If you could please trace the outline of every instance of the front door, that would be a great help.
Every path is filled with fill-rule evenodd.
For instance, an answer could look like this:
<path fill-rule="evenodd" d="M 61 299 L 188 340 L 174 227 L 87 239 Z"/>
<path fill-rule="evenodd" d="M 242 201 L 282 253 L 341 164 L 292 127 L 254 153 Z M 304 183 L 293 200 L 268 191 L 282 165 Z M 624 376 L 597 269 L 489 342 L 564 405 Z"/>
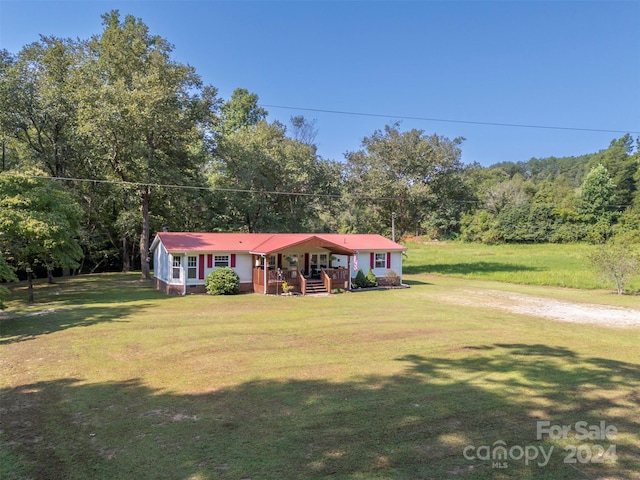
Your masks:
<path fill-rule="evenodd" d="M 309 274 L 313 277 L 318 277 L 320 272 L 319 271 L 318 254 L 310 254 L 309 269 Z"/>
<path fill-rule="evenodd" d="M 328 268 L 328 261 L 329 257 L 327 253 L 313 253 L 309 255 L 309 272 L 312 277 L 319 277 L 322 268 Z"/>

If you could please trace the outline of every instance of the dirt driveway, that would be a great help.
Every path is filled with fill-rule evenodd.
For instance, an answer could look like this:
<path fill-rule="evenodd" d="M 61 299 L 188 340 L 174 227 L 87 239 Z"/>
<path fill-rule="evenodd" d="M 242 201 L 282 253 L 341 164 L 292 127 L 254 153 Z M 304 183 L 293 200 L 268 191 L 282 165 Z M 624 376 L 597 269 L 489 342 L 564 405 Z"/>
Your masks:
<path fill-rule="evenodd" d="M 540 297 L 496 290 L 474 289 L 464 289 L 451 296 L 444 297 L 443 300 L 458 304 L 472 306 L 498 308 L 517 313 L 576 323 L 585 323 L 624 327 L 629 326 L 640 326 L 640 309 L 634 309 L 619 307 L 606 307 L 602 305 L 575 303 Z"/>

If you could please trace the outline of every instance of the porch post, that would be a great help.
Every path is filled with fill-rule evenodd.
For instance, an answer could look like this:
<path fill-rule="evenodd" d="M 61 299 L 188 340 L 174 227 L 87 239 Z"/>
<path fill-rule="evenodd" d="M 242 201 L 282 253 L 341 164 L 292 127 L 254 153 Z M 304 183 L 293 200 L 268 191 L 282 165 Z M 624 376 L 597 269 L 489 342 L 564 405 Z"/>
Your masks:
<path fill-rule="evenodd" d="M 263 256 L 264 276 L 264 290 L 263 294 L 266 295 L 267 293 L 267 277 L 268 261 L 267 257 L 263 253 L 262 258 Z"/>
<path fill-rule="evenodd" d="M 187 260 L 187 256 L 186 255 L 183 257 L 181 257 L 181 274 L 183 291 L 182 295 L 185 296 L 186 294 L 187 272 L 185 270 L 185 265 L 184 265 Z"/>
<path fill-rule="evenodd" d="M 350 254 L 348 257 L 347 273 L 348 275 L 348 289 L 350 292 L 351 288 L 351 260 L 352 256 Z"/>

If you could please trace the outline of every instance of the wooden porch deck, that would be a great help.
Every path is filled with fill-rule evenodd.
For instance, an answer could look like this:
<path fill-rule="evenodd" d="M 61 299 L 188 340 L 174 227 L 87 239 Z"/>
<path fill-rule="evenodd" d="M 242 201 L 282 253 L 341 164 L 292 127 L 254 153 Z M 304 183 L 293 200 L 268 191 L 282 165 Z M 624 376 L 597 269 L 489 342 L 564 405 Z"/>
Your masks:
<path fill-rule="evenodd" d="M 284 282 L 293 287 L 293 291 L 305 295 L 308 293 L 308 281 L 299 270 L 289 270 L 272 268 L 267 270 L 266 275 L 266 294 L 277 294 L 282 293 L 282 285 Z M 322 268 L 320 272 L 320 279 L 327 293 L 331 293 L 333 290 L 338 288 L 346 290 L 349 288 L 349 270 L 345 268 L 334 268 L 328 269 Z M 265 272 L 263 268 L 253 268 L 253 288 L 255 293 L 265 293 Z"/>

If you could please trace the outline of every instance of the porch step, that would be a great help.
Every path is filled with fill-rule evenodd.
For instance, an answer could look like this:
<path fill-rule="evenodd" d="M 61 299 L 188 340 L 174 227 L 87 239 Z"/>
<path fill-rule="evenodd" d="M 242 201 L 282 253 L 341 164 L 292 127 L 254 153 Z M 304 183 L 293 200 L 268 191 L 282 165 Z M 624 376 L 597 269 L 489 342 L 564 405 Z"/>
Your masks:
<path fill-rule="evenodd" d="M 325 287 L 323 282 L 321 280 L 309 279 L 307 282 L 306 290 L 306 294 L 326 294 L 328 293 Z"/>

